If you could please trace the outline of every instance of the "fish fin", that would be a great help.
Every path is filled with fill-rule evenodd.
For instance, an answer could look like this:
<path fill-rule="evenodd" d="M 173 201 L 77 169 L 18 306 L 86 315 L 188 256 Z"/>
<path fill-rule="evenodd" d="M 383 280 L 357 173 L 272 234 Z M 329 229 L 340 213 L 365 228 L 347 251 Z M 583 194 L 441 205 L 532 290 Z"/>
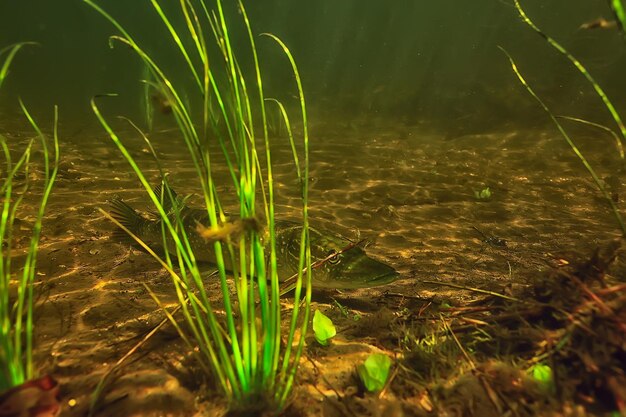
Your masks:
<path fill-rule="evenodd" d="M 110 202 L 111 210 L 110 214 L 113 218 L 130 231 L 136 235 L 140 232 L 145 220 L 137 211 L 123 201 L 118 199 L 115 199 Z M 127 243 L 134 243 L 134 239 L 123 230 L 121 228 L 117 228 L 113 233 L 113 238 Z"/>
<path fill-rule="evenodd" d="M 153 191 L 157 197 L 163 201 L 163 208 L 166 213 L 170 213 L 176 207 L 181 208 L 184 204 L 184 200 L 180 199 L 175 191 L 164 181 L 160 182 L 162 183 L 156 185 L 153 189 Z"/>

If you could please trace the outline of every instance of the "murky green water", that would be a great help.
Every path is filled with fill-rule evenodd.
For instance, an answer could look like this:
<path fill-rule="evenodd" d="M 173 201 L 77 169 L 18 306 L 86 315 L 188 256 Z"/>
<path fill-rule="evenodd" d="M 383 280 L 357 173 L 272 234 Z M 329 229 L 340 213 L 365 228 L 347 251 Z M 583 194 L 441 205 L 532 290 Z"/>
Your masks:
<path fill-rule="evenodd" d="M 480 0 L 469 2 L 450 0 L 431 2 L 404 0 L 391 4 L 380 0 L 321 0 L 310 4 L 288 0 L 269 0 L 247 4 L 255 31 L 276 33 L 291 47 L 300 66 L 310 106 L 320 112 L 320 118 L 352 119 L 361 116 L 389 118 L 410 124 L 435 122 L 459 129 L 478 128 L 529 121 L 540 114 L 515 79 L 498 45 L 508 49 L 532 82 L 562 113 L 588 111 L 606 121 L 589 88 L 571 66 L 517 18 L 517 13 L 507 1 Z M 138 61 L 125 47 L 107 48 L 107 38 L 115 32 L 109 24 L 79 0 L 51 3 L 44 0 L 34 0 L 27 2 L 1 2 L 0 7 L 0 37 L 3 45 L 25 40 L 39 42 L 41 46 L 23 52 L 15 64 L 11 83 L 6 84 L 0 103 L 12 107 L 17 94 L 42 110 L 58 102 L 65 114 L 65 123 L 80 122 L 92 114 L 86 103 L 93 94 L 108 92 L 123 93 L 114 106 L 120 114 L 139 115 L 141 69 Z M 550 1 L 529 0 L 523 3 L 536 22 L 583 61 L 619 103 L 626 88 L 622 74 L 626 60 L 623 41 L 615 30 L 578 30 L 580 25 L 602 16 L 612 17 L 605 1 Z M 185 67 L 149 4 L 107 1 L 107 9 L 126 26 L 147 51 L 169 62 L 173 70 L 182 72 Z M 260 38 L 256 41 L 260 47 L 270 93 L 283 97 L 291 96 L 289 69 L 276 48 L 268 39 Z M 174 23 L 180 18 L 177 4 L 169 6 Z M 232 33 L 237 41 L 245 39 L 239 27 Z"/>

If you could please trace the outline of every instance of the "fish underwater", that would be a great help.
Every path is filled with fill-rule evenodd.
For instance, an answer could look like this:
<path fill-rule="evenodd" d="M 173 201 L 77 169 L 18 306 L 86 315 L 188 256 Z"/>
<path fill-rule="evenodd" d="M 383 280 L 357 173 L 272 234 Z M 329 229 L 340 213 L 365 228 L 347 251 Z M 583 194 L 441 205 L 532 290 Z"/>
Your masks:
<path fill-rule="evenodd" d="M 312 286 L 316 289 L 352 289 L 373 287 L 388 284 L 400 276 L 394 268 L 367 255 L 363 248 L 346 238 L 337 234 L 309 227 L 312 262 L 330 257 L 327 262 L 312 270 Z M 241 219 L 228 222 L 217 228 L 211 228 L 208 214 L 206 210 L 189 207 L 171 190 L 174 203 L 163 202 L 164 208 L 173 221 L 174 211 L 173 205 L 178 204 L 181 220 L 194 255 L 199 262 L 215 264 L 215 257 L 213 253 L 213 242 L 233 238 L 248 228 L 261 229 L 260 223 L 254 219 Z M 162 229 L 162 220 L 157 216 L 150 218 L 143 215 L 120 199 L 111 200 L 111 216 L 147 244 L 151 249 L 163 252 Z M 298 262 L 302 225 L 296 222 L 275 219 L 276 249 L 279 279 L 283 282 L 298 272 Z M 167 246 L 171 255 L 175 255 L 174 242 L 167 241 Z M 128 240 L 129 236 L 120 229 L 116 233 L 117 237 Z M 155 194 L 161 195 L 160 187 L 156 187 Z M 227 261 L 226 268 L 230 269 Z"/>
<path fill-rule="evenodd" d="M 599 18 L 594 20 L 584 23 L 580 25 L 579 30 L 602 29 L 613 29 L 618 28 L 618 20 L 610 20 L 603 18 Z"/>

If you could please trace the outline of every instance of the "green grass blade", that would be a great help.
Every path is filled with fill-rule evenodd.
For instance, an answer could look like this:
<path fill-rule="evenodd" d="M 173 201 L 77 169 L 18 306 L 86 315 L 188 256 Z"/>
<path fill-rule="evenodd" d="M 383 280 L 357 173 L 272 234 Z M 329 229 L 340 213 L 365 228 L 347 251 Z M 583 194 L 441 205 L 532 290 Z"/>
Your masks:
<path fill-rule="evenodd" d="M 30 380 L 33 376 L 32 352 L 33 342 L 32 338 L 33 330 L 33 288 L 35 273 L 39 240 L 42 228 L 43 219 L 48 200 L 58 173 L 59 161 L 58 120 L 58 106 L 54 108 L 53 142 L 54 146 L 54 160 L 50 161 L 50 156 L 46 138 L 20 99 L 20 105 L 31 125 L 37 133 L 39 137 L 43 151 L 44 165 L 44 191 L 38 209 L 22 277 L 22 283 L 27 289 L 27 294 L 25 299 L 18 295 L 18 306 L 16 314 L 20 317 L 22 313 L 22 308 L 26 308 L 26 326 L 25 330 L 26 340 L 26 348 L 25 352 L 26 364 L 26 378 Z M 52 163 L 52 171 L 50 165 L 51 161 Z M 19 333 L 17 326 L 16 333 Z"/>
<path fill-rule="evenodd" d="M 626 34 L 626 9 L 623 4 L 621 0 L 609 0 L 609 3 L 618 23 L 619 26 L 623 34 Z"/>
<path fill-rule="evenodd" d="M 518 78 L 520 82 L 531 96 L 536 100 L 541 107 L 548 115 L 570 147 L 588 171 L 597 187 L 601 192 L 606 201 L 608 202 L 624 236 L 626 236 L 626 226 L 617 207 L 598 176 L 583 154 L 580 151 L 556 117 L 538 95 L 534 91 L 526 81 L 520 72 L 515 62 L 505 49 L 500 48 L 508 58 L 512 69 Z"/>
<path fill-rule="evenodd" d="M 617 125 L 620 133 L 622 142 L 626 141 L 626 128 L 618 112 L 602 88 L 595 80 L 582 63 L 555 40 L 542 31 L 528 16 L 523 9 L 519 0 L 514 0 L 514 4 L 522 20 L 538 34 L 545 39 L 547 43 L 568 59 L 581 74 L 586 78 L 602 101 Z M 619 0 L 615 0 L 613 4 L 617 3 L 623 13 Z"/>
<path fill-rule="evenodd" d="M 591 126 L 604 131 L 613 137 L 620 156 L 620 159 L 624 160 L 625 156 L 623 147 L 620 138 L 614 130 L 604 125 L 593 122 L 575 117 L 569 116 L 563 116 L 561 115 L 556 117 L 561 119 L 573 121 L 578 123 L 586 125 Z"/>
<path fill-rule="evenodd" d="M 277 393 L 278 404 L 284 405 L 291 390 L 301 354 L 304 346 L 304 337 L 308 328 L 312 290 L 311 285 L 311 257 L 308 230 L 309 225 L 308 214 L 308 189 L 309 167 L 309 147 L 308 124 L 304 92 L 298 69 L 292 54 L 282 40 L 271 34 L 264 34 L 272 39 L 281 47 L 291 66 L 297 86 L 303 127 L 303 137 L 305 161 L 301 182 L 302 196 L 303 229 L 301 237 L 301 243 L 298 278 L 296 284 L 294 304 L 294 310 L 292 314 L 290 329 L 283 358 L 283 365 L 281 373 L 281 386 L 282 392 Z M 300 328 L 300 338 L 290 367 L 289 362 L 291 354 L 291 348 L 298 319 L 302 282 L 302 269 L 307 266 L 306 272 L 304 314 Z"/>
<path fill-rule="evenodd" d="M 14 305 L 11 304 L 9 297 L 9 289 L 12 276 L 11 267 L 12 232 L 15 215 L 23 197 L 28 188 L 28 164 L 32 142 L 27 147 L 21 159 L 25 165 L 26 181 L 20 194 L 12 204 L 13 188 L 13 178 L 18 170 L 12 166 L 10 152 L 4 136 L 0 136 L 1 143 L 5 157 L 8 175 L 4 182 L 5 197 L 3 202 L 2 217 L 0 224 L 0 236 L 6 245 L 2 250 L 0 286 L 3 290 L 0 294 L 0 344 L 2 356 L 0 356 L 0 391 L 7 389 L 24 382 L 25 375 L 21 352 L 21 344 L 22 338 L 14 338 L 17 326 L 21 327 L 22 317 L 12 315 Z M 18 285 L 18 290 L 23 293 L 27 290 Z"/>
<path fill-rule="evenodd" d="M 0 67 L 0 89 L 5 79 L 8 74 L 10 66 L 15 57 L 17 53 L 23 46 L 28 45 L 39 45 L 34 42 L 21 42 L 2 49 L 0 52 L 0 56 L 7 52 L 7 56 L 4 61 Z"/>
<path fill-rule="evenodd" d="M 0 224 L 0 237 L 5 244 L 0 261 L 0 392 L 34 377 L 34 368 L 32 360 L 33 350 L 33 338 L 34 285 L 38 247 L 46 206 L 54 184 L 58 170 L 59 158 L 58 133 L 58 110 L 55 106 L 54 121 L 54 144 L 52 161 L 46 138 L 22 102 L 20 101 L 21 108 L 40 140 L 43 152 L 44 169 L 43 192 L 36 213 L 22 273 L 17 280 L 17 296 L 12 305 L 9 299 L 9 286 L 12 278 L 11 261 L 12 239 L 11 232 L 18 209 L 29 188 L 29 173 L 31 150 L 34 142 L 31 140 L 15 165 L 13 166 L 9 149 L 4 137 L 0 135 L 0 142 L 6 161 L 6 176 L 1 187 L 4 194 Z M 23 168 L 25 180 L 20 193 L 14 198 L 13 191 L 13 181 L 18 171 Z"/>
<path fill-rule="evenodd" d="M 199 89 L 203 92 L 204 85 L 201 81 L 199 76 L 192 62 L 190 57 L 177 32 L 172 25 L 170 21 L 165 14 L 160 6 L 159 2 L 155 0 L 150 0 L 153 7 L 169 31 L 171 36 L 185 60 L 197 84 Z"/>

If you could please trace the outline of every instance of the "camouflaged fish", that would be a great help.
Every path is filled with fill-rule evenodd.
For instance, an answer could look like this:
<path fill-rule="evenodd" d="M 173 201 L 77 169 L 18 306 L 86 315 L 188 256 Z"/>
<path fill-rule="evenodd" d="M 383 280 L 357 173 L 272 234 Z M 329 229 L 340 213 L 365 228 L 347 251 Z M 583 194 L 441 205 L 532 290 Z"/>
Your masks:
<path fill-rule="evenodd" d="M 329 260 L 313 270 L 312 278 L 313 288 L 342 289 L 366 288 L 387 284 L 397 279 L 399 275 L 392 267 L 368 256 L 362 248 L 342 236 L 309 227 L 312 262 L 332 256 Z M 206 210 L 191 208 L 185 205 L 183 200 L 171 190 L 174 204 L 167 204 L 168 197 L 164 198 L 164 208 L 174 221 L 173 205 L 178 204 L 181 219 L 196 260 L 215 264 L 215 257 L 213 251 L 213 243 L 217 240 L 235 239 L 238 234 L 250 228 L 260 231 L 260 223 L 254 219 L 232 220 L 212 229 Z M 149 218 L 140 214 L 122 200 L 113 200 L 111 214 L 114 218 L 154 250 L 163 251 L 162 234 L 162 220 L 157 216 Z M 276 246 L 279 279 L 283 281 L 297 273 L 302 225 L 295 222 L 276 219 L 275 224 Z M 171 254 L 175 256 L 174 242 L 167 241 L 167 247 Z M 161 195 L 161 189 L 157 187 L 154 194 Z M 118 236 L 128 236 L 120 229 Z M 226 268 L 230 269 L 227 262 Z"/>

